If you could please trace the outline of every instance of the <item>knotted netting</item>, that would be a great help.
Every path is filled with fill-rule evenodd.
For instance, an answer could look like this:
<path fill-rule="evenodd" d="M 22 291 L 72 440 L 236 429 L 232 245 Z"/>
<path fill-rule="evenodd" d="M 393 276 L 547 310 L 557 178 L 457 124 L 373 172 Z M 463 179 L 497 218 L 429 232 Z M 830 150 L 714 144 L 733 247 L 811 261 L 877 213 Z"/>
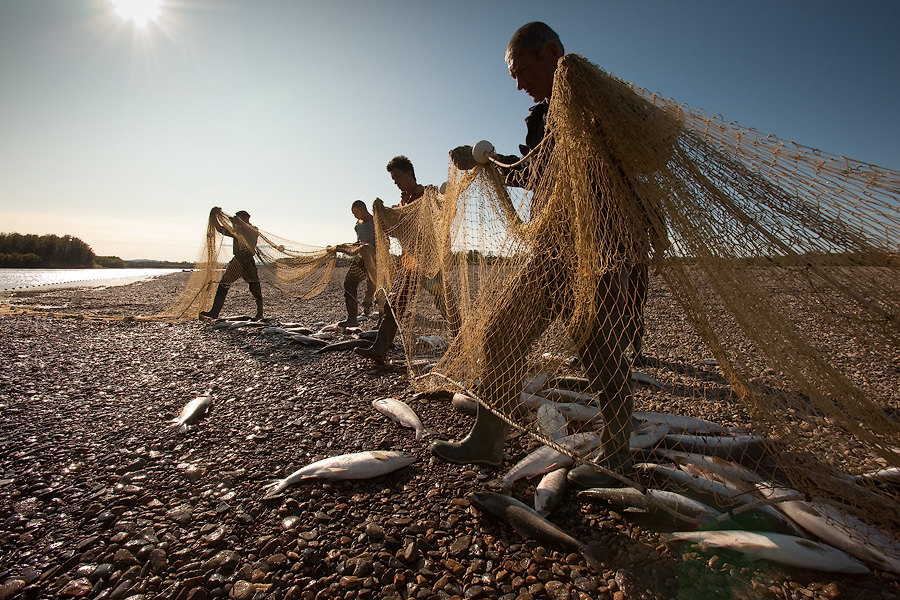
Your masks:
<path fill-rule="evenodd" d="M 449 389 L 467 394 L 517 428 L 575 459 L 607 467 L 612 454 L 630 453 L 641 468 L 620 477 L 639 490 L 660 484 L 662 470 L 646 478 L 647 465 L 673 462 L 710 480 L 709 466 L 686 466 L 703 455 L 726 459 L 747 469 L 743 480 L 729 482 L 763 503 L 788 506 L 788 498 L 807 500 L 820 517 L 852 540 L 881 547 L 886 556 L 873 561 L 883 568 L 900 569 L 900 495 L 895 478 L 900 462 L 900 276 L 900 173 L 764 135 L 627 84 L 577 56 L 566 55 L 557 69 L 544 139 L 520 168 L 506 169 L 489 162 L 464 171 L 451 166 L 445 193 L 430 189 L 424 198 L 395 212 L 375 211 L 378 230 L 402 241 L 401 267 L 418 273 L 399 323 L 415 385 L 422 390 Z M 649 283 L 647 320 L 657 309 L 676 318 L 648 323 L 643 339 L 644 363 L 634 361 L 644 327 L 643 296 Z M 394 279 L 379 260 L 382 289 Z M 719 490 L 710 500 L 734 508 Z M 665 355 L 680 343 L 690 354 Z"/>

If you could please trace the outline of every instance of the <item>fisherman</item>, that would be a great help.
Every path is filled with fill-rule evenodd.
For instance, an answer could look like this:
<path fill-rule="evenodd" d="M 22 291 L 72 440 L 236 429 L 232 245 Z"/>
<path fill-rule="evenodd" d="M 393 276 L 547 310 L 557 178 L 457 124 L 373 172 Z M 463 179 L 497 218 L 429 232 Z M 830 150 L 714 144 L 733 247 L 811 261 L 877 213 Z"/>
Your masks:
<path fill-rule="evenodd" d="M 376 339 L 369 348 L 358 348 L 354 350 L 358 355 L 372 359 L 378 363 L 384 363 L 388 351 L 398 330 L 397 320 L 406 316 L 413 296 L 420 286 L 431 294 L 439 311 L 447 322 L 454 337 L 459 328 L 459 315 L 458 306 L 444 284 L 441 271 L 430 277 L 423 271 L 422 262 L 428 258 L 427 254 L 442 251 L 434 232 L 422 236 L 419 228 L 433 226 L 433 223 L 406 218 L 401 210 L 422 198 L 426 192 L 426 186 L 418 183 L 412 162 L 405 156 L 399 155 L 390 160 L 386 168 L 395 184 L 401 192 L 400 210 L 385 207 L 382 200 L 376 199 L 373 204 L 374 210 L 386 227 L 388 235 L 399 239 L 403 248 L 398 271 L 392 283 L 391 291 L 385 303 Z M 429 186 L 432 193 L 438 193 L 434 186 Z"/>
<path fill-rule="evenodd" d="M 226 216 L 220 207 L 213 207 L 210 212 L 210 225 L 222 235 L 233 238 L 233 258 L 228 264 L 218 285 L 212 306 L 209 311 L 201 311 L 199 316 L 214 319 L 218 318 L 231 284 L 241 278 L 247 282 L 251 293 L 255 299 L 257 308 L 255 320 L 263 319 L 263 301 L 255 258 L 259 229 L 250 223 L 250 214 L 244 210 L 239 210 L 232 219 Z"/>
<path fill-rule="evenodd" d="M 510 416 L 516 407 L 521 376 L 524 372 L 524 356 L 534 342 L 560 316 L 572 317 L 564 311 L 573 305 L 578 274 L 572 271 L 572 264 L 577 264 L 576 248 L 561 242 L 560 238 L 574 239 L 581 232 L 574 229 L 583 224 L 601 236 L 610 225 L 597 207 L 586 211 L 585 218 L 594 222 L 557 223 L 559 234 L 533 243 L 527 261 L 493 307 L 486 324 L 481 375 L 481 392 L 487 403 Z M 628 304 L 628 266 L 612 266 L 598 276 L 596 289 L 592 289 L 593 305 L 587 313 L 591 318 L 577 342 L 580 361 L 593 388 L 597 388 L 604 422 L 601 438 L 602 456 L 597 463 L 614 473 L 627 474 L 632 467 L 629 439 L 632 429 L 633 400 L 629 384 L 630 372 L 625 352 L 630 341 L 631 310 Z M 544 23 L 532 22 L 518 28 L 506 48 L 506 63 L 518 89 L 525 91 L 536 103 L 525 120 L 527 127 L 526 143 L 520 149 L 524 155 L 535 150 L 545 137 L 545 128 L 558 63 L 565 53 L 557 33 Z M 501 465 L 504 457 L 503 450 L 510 425 L 479 403 L 474 425 L 466 437 L 458 442 L 436 441 L 431 448 L 432 454 L 442 460 L 457 464 Z M 579 488 L 619 486 L 619 479 L 585 463 L 569 472 L 568 481 Z M 538 179 L 526 167 L 519 169 L 503 169 L 507 185 L 522 187 Z M 461 170 L 475 167 L 471 147 L 462 146 L 451 151 L 451 158 Z M 610 265 L 629 265 L 628 255 L 637 255 L 632 248 L 619 248 Z M 591 185 L 595 199 L 600 197 L 601 182 L 595 178 Z M 498 157 L 504 162 L 514 163 L 518 157 Z M 532 199 L 532 212 L 541 207 L 537 199 Z"/>
<path fill-rule="evenodd" d="M 362 305 L 364 315 L 369 316 L 374 301 L 375 287 L 374 275 L 375 257 L 375 227 L 374 218 L 362 200 L 355 200 L 351 206 L 351 212 L 357 220 L 355 227 L 357 238 L 357 244 L 344 244 L 337 247 L 340 251 L 354 255 L 347 272 L 343 284 L 347 314 L 347 319 L 337 324 L 342 327 L 356 327 L 358 323 L 358 315 L 359 305 L 357 297 L 359 284 L 365 279 L 366 289 Z"/>

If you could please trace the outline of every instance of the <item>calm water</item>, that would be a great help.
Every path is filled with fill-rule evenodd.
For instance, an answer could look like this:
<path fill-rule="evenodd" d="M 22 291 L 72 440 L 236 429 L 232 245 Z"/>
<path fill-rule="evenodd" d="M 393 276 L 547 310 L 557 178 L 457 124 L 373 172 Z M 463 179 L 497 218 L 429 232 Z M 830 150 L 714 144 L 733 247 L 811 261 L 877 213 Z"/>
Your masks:
<path fill-rule="evenodd" d="M 181 271 L 181 269 L 127 269 L 0 269 L 0 291 L 44 286 L 65 287 L 122 285 L 138 280 Z"/>

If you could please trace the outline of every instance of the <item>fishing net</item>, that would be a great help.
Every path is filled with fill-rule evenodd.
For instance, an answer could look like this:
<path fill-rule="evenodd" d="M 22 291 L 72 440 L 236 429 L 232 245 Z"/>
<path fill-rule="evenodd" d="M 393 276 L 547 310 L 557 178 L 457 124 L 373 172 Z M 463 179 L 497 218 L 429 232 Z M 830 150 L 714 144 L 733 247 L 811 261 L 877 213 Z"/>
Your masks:
<path fill-rule="evenodd" d="M 351 256 L 361 253 L 360 247 L 350 244 L 324 248 L 292 241 L 255 228 L 248 228 L 232 216 L 220 211 L 212 211 L 210 215 L 204 239 L 191 276 L 185 288 L 169 306 L 158 314 L 146 318 L 173 320 L 196 319 L 201 311 L 209 309 L 224 269 L 231 258 L 231 247 L 242 245 L 252 250 L 260 281 L 272 286 L 289 298 L 306 299 L 318 295 L 331 283 L 335 265 L 342 255 Z M 374 265 L 371 252 L 365 252 L 367 269 L 374 274 Z"/>
<path fill-rule="evenodd" d="M 608 468 L 615 444 L 629 444 L 635 461 L 686 460 L 674 452 L 715 455 L 741 464 L 771 484 L 790 489 L 900 539 L 900 495 L 896 484 L 885 483 L 900 465 L 900 329 L 897 322 L 900 305 L 900 173 L 829 154 L 738 126 L 622 82 L 580 57 L 567 54 L 557 70 L 544 139 L 521 166 L 508 170 L 489 162 L 464 171 L 451 166 L 444 194 L 433 188 L 410 206 L 375 211 L 378 235 L 389 235 L 407 278 L 407 305 L 398 318 L 414 385 L 422 391 L 449 390 L 465 393 L 517 428 L 577 460 Z M 632 357 L 645 328 L 642 307 L 649 283 L 648 304 L 678 318 L 646 325 L 643 356 Z M 380 287 L 387 290 L 396 278 L 385 243 L 379 262 Z M 669 355 L 672 337 L 693 349 L 691 355 Z M 635 471 L 622 480 L 641 489 L 650 484 Z M 849 526 L 847 536 L 868 536 Z"/>

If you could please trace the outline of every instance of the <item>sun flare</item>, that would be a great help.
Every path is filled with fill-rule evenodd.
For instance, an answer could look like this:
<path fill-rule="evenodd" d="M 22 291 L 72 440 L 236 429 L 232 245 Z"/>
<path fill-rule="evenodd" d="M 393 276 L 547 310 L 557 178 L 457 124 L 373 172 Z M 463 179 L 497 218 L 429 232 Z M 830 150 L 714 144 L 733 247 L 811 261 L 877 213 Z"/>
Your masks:
<path fill-rule="evenodd" d="M 146 28 L 150 21 L 154 20 L 159 16 L 161 0 L 109 0 L 113 6 L 117 15 L 125 21 L 132 21 L 138 28 Z"/>

